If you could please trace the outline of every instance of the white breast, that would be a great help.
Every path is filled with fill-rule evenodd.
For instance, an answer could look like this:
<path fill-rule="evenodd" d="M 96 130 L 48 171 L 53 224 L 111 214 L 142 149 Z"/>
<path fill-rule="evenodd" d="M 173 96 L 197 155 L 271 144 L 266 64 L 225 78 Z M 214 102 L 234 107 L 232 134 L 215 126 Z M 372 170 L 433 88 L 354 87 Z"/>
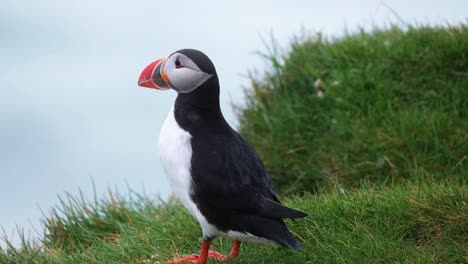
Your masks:
<path fill-rule="evenodd" d="M 169 113 L 161 129 L 159 139 L 160 160 L 164 170 L 168 178 L 170 186 L 176 196 L 190 212 L 199 221 L 202 228 L 204 236 L 209 237 L 213 237 L 218 236 L 219 232 L 215 227 L 207 222 L 206 218 L 202 215 L 190 196 L 192 185 L 192 180 L 190 172 L 192 152 L 191 143 L 191 135 L 180 127 L 176 121 L 174 115 L 174 108 L 172 108 Z"/>

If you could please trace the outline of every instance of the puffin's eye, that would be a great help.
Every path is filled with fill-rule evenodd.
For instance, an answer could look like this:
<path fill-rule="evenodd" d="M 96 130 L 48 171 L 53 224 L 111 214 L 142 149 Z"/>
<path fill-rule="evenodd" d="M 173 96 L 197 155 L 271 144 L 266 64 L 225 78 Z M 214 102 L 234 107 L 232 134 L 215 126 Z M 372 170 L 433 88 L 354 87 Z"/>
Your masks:
<path fill-rule="evenodd" d="M 176 69 L 177 68 L 182 68 L 183 67 L 181 63 L 179 58 L 177 58 L 175 62 Z"/>

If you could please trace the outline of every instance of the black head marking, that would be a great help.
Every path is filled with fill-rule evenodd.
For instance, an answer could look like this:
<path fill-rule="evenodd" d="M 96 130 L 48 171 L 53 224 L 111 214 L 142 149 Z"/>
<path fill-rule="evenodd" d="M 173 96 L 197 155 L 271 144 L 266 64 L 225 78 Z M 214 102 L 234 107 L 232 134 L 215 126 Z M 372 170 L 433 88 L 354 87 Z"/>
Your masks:
<path fill-rule="evenodd" d="M 198 50 L 192 49 L 182 49 L 175 52 L 173 53 L 179 53 L 183 54 L 192 60 L 200 69 L 206 73 L 211 74 L 216 74 L 216 70 L 213 63 L 212 62 L 207 55 L 202 52 Z"/>

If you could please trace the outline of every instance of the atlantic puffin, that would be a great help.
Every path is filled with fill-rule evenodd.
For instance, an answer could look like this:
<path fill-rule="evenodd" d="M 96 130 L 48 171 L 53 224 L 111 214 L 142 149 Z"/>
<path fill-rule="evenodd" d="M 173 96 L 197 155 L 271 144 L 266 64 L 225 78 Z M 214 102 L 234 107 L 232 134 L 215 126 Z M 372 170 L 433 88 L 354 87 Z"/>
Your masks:
<path fill-rule="evenodd" d="M 203 52 L 192 49 L 182 49 L 171 54 L 167 57 L 154 61 L 143 70 L 138 81 L 139 86 L 161 90 L 174 90 L 178 93 L 175 102 L 162 126 L 159 137 L 160 160 L 175 195 L 199 222 L 203 233 L 200 254 L 174 258 L 166 263 L 195 263 L 204 264 L 210 256 L 220 261 L 228 258 L 217 252 L 209 250 L 211 241 L 218 237 L 226 237 L 234 239 L 234 245 L 228 257 L 233 258 L 238 257 L 241 241 L 277 244 L 290 249 L 301 250 L 301 246 L 288 229 L 283 219 L 293 219 L 308 216 L 303 212 L 282 205 L 266 168 L 254 149 L 230 126 L 223 116 L 219 102 L 220 89 L 218 77 L 212 61 Z"/>

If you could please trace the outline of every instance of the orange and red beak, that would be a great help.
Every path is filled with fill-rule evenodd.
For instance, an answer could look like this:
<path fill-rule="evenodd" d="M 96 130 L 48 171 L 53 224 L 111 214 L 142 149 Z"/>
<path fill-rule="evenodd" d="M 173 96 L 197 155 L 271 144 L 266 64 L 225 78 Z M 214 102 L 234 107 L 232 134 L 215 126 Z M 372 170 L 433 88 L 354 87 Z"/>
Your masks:
<path fill-rule="evenodd" d="M 170 89 L 168 76 L 163 72 L 162 67 L 164 64 L 165 59 L 163 58 L 155 61 L 150 64 L 144 69 L 140 75 L 138 82 L 138 86 L 144 87 L 161 90 L 166 90 Z"/>

